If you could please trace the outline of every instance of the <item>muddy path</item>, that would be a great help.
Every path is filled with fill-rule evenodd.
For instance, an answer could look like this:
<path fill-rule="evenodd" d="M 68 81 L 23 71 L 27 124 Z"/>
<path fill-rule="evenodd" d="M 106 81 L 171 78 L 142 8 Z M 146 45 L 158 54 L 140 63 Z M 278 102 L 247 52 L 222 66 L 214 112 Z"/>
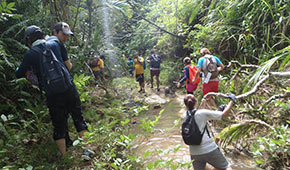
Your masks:
<path fill-rule="evenodd" d="M 143 162 L 144 160 L 146 165 L 150 162 L 154 163 L 158 161 L 166 163 L 166 162 L 170 162 L 173 164 L 186 164 L 190 163 L 189 148 L 183 141 L 180 132 L 180 125 L 183 120 L 185 109 L 184 111 L 183 99 L 184 95 L 177 94 L 173 96 L 165 96 L 162 88 L 160 92 L 156 92 L 155 90 L 147 89 L 145 98 L 146 102 L 151 103 L 152 105 L 149 110 L 144 114 L 138 118 L 135 130 L 134 131 L 139 134 L 137 138 L 133 147 L 139 155 L 143 155 L 147 153 L 151 153 L 145 158 L 143 156 Z M 240 170 L 259 169 L 256 167 L 254 167 L 254 162 L 248 156 L 234 152 L 227 152 L 226 156 L 230 163 L 231 163 L 234 170 Z M 143 118 L 147 117 L 153 121 L 157 115 L 158 116 L 161 109 L 165 109 L 161 117 L 155 127 L 153 132 L 149 134 L 143 132 L 137 128 Z M 183 170 L 184 169 L 192 169 L 192 167 L 184 166 L 186 167 L 178 167 L 177 169 Z M 172 169 L 170 168 L 158 167 L 152 169 Z M 209 166 L 208 169 L 214 169 Z"/>

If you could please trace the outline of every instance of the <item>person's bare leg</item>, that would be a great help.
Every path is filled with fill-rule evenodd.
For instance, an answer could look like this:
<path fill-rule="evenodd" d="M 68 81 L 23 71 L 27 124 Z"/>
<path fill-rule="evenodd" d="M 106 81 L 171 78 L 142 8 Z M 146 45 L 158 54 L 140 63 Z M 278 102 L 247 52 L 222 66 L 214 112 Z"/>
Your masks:
<path fill-rule="evenodd" d="M 142 89 L 142 82 L 139 81 L 139 84 L 140 90 L 139 90 L 141 93 Z"/>
<path fill-rule="evenodd" d="M 142 84 L 142 88 L 144 91 L 145 93 L 145 82 L 143 80 Z"/>
<path fill-rule="evenodd" d="M 159 76 L 156 76 L 156 78 L 157 90 L 159 90 Z"/>
<path fill-rule="evenodd" d="M 55 141 L 57 146 L 59 150 L 62 155 L 65 155 L 66 151 L 66 146 L 65 139 L 59 139 Z"/>
<path fill-rule="evenodd" d="M 153 78 L 154 76 L 152 74 L 150 78 L 151 88 L 153 88 L 153 80 L 154 82 Z"/>

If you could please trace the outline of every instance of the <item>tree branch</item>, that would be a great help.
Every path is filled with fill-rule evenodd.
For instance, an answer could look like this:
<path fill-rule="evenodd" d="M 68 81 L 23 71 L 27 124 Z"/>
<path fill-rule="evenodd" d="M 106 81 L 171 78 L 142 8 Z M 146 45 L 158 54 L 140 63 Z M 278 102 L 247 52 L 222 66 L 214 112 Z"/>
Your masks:
<path fill-rule="evenodd" d="M 264 103 L 259 109 L 260 110 L 262 110 L 263 107 L 268 104 L 273 100 L 279 99 L 282 98 L 286 98 L 290 97 L 290 93 L 288 92 L 289 93 L 275 95 L 271 97 L 265 102 Z"/>
<path fill-rule="evenodd" d="M 142 16 L 138 15 L 138 17 L 139 17 L 147 22 L 152 25 L 156 27 L 161 31 L 166 33 L 172 36 L 176 37 L 180 39 L 185 39 L 185 37 L 179 36 L 164 29 L 154 23 Z"/>
<path fill-rule="evenodd" d="M 290 72 L 269 72 L 269 74 L 265 76 L 258 82 L 257 81 L 256 85 L 252 88 L 253 89 L 243 94 L 236 96 L 237 99 L 239 99 L 247 97 L 257 92 L 259 88 L 268 78 L 273 76 L 284 77 L 290 77 Z M 204 99 L 208 96 L 216 96 L 227 97 L 227 95 L 222 93 L 215 93 L 211 92 L 207 94 L 202 98 Z"/>
<path fill-rule="evenodd" d="M 159 29 L 161 31 L 166 33 L 170 35 L 178 38 L 183 40 L 184 38 L 185 40 L 185 37 L 179 36 L 164 29 L 157 25 L 151 21 L 142 16 L 137 14 L 137 18 L 138 17 L 142 19 L 152 25 Z M 137 11 L 137 7 L 139 7 L 133 4 L 128 0 L 126 2 L 135 10 Z"/>
<path fill-rule="evenodd" d="M 250 68 L 254 68 L 256 69 L 260 67 L 261 66 L 255 65 L 245 64 L 241 64 L 237 61 L 231 61 L 227 66 L 228 68 L 232 68 L 234 64 L 240 65 L 239 66 L 240 68 L 238 70 L 235 74 L 230 80 L 230 82 L 235 79 L 237 78 L 235 77 L 237 77 L 239 73 L 241 73 L 243 69 Z"/>

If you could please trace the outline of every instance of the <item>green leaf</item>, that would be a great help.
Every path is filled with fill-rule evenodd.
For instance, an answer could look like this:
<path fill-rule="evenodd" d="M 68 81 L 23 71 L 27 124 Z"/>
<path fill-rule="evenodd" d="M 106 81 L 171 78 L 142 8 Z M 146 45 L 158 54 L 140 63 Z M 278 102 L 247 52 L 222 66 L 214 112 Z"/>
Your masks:
<path fill-rule="evenodd" d="M 191 14 L 190 19 L 189 17 L 189 22 L 190 24 L 193 20 L 194 18 L 195 20 L 196 16 L 198 13 L 201 7 L 202 3 L 197 3 L 196 7 L 194 9 Z"/>
<path fill-rule="evenodd" d="M 148 157 L 151 153 L 150 151 L 146 151 L 143 156 L 144 158 Z"/>
<path fill-rule="evenodd" d="M 114 163 L 111 164 L 111 165 L 114 169 L 118 169 L 118 166 Z"/>
<path fill-rule="evenodd" d="M 3 1 L 1 6 L 5 9 L 7 5 L 6 1 L 7 0 Z"/>
<path fill-rule="evenodd" d="M 12 2 L 8 4 L 7 7 L 8 9 L 12 10 L 15 4 L 15 2 Z"/>
<path fill-rule="evenodd" d="M 150 161 L 147 165 L 147 168 L 150 169 L 154 168 L 154 164 L 151 162 Z"/>

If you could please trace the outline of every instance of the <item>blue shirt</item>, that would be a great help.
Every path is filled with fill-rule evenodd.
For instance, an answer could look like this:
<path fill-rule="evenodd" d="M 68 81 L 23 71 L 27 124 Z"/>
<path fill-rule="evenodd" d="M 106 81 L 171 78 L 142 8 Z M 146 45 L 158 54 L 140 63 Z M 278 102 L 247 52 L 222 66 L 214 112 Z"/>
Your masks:
<path fill-rule="evenodd" d="M 205 57 L 203 57 L 199 59 L 198 62 L 198 63 L 196 67 L 197 69 L 198 67 L 202 68 L 204 60 L 205 60 Z M 217 65 L 218 67 L 221 63 L 222 65 L 222 63 L 218 57 L 214 56 L 212 56 L 216 59 Z"/>
<path fill-rule="evenodd" d="M 190 67 L 186 66 L 184 68 L 184 77 L 178 82 L 181 84 L 183 84 L 184 81 L 187 81 L 185 80 L 189 78 L 189 68 Z"/>

